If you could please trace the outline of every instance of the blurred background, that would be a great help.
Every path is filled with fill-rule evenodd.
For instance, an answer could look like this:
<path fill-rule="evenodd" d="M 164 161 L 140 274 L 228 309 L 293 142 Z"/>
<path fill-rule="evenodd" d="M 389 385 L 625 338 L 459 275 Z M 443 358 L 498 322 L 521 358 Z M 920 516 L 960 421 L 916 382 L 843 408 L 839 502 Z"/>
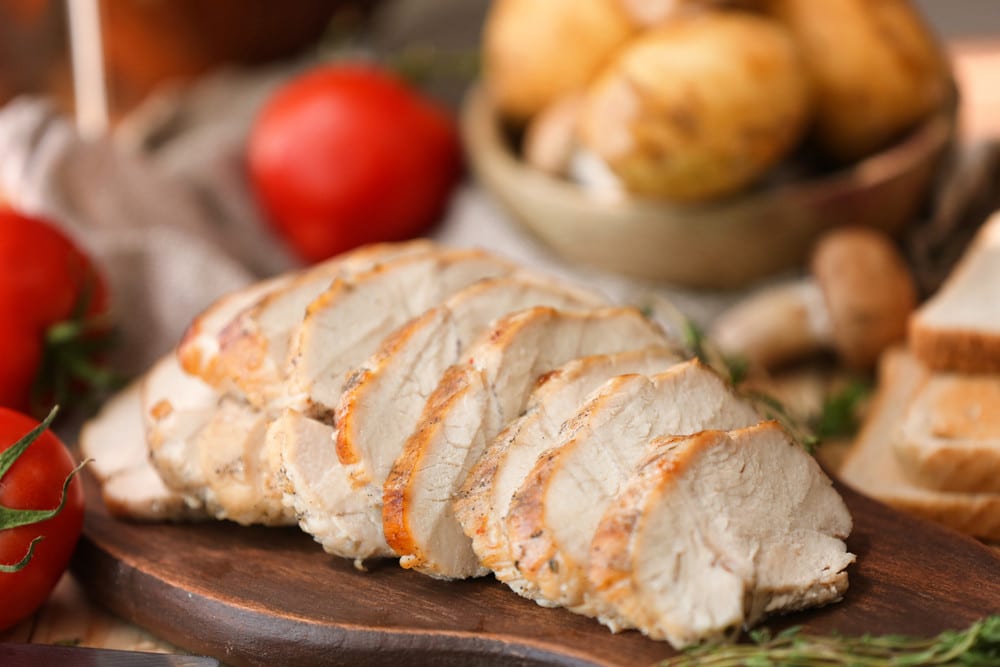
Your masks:
<path fill-rule="evenodd" d="M 441 46 L 475 48 L 489 0 L 288 0 L 278 3 L 261 0 L 218 0 L 208 3 L 186 0 L 3 0 L 0 4 L 0 104 L 21 92 L 51 95 L 69 110 L 74 103 L 70 53 L 68 6 L 99 9 L 111 118 L 118 119 L 160 83 L 188 79 L 226 62 L 251 64 L 289 57 L 311 47 L 329 31 L 331 18 L 338 17 L 340 26 L 364 26 L 386 45 L 397 46 L 405 41 L 432 39 Z M 951 42 L 1000 38 L 1000 11 L 995 0 L 963 0 L 956 2 L 917 0 L 916 4 L 943 38 Z M 84 22 L 80 32 L 90 29 Z"/>

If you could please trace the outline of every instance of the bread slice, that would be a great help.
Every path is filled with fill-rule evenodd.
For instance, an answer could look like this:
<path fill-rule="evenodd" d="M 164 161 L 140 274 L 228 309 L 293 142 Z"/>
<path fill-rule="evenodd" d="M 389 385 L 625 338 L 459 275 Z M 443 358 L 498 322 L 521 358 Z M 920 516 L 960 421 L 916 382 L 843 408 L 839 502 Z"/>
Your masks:
<path fill-rule="evenodd" d="M 234 393 L 244 397 L 254 406 L 263 409 L 282 396 L 286 361 L 289 351 L 290 337 L 302 320 L 309 304 L 339 278 L 347 278 L 402 257 L 429 254 L 437 251 L 437 246 L 427 241 L 420 240 L 397 244 L 374 244 L 340 255 L 302 271 L 235 314 L 218 334 L 219 351 L 210 372 L 202 375 L 213 387 L 234 388 Z"/>
<path fill-rule="evenodd" d="M 149 461 L 142 409 L 140 381 L 137 380 L 108 400 L 97 414 L 82 426 L 79 442 L 83 458 L 92 459 L 88 469 L 98 480 L 105 505 L 113 515 L 142 521 L 188 520 L 209 518 L 199 505 L 193 507 L 186 503 L 183 496 L 168 489 Z"/>
<path fill-rule="evenodd" d="M 679 649 L 703 641 L 724 639 L 758 622 L 764 615 L 798 610 L 840 600 L 848 586 L 847 566 L 855 560 L 843 541 L 851 531 L 852 521 L 846 506 L 818 464 L 774 422 L 729 432 L 707 431 L 692 436 L 653 441 L 646 449 L 647 454 L 602 516 L 591 543 L 588 575 L 593 590 L 627 624 L 655 639 L 666 640 Z"/>
<path fill-rule="evenodd" d="M 943 491 L 1000 493 L 1000 375 L 933 374 L 920 388 L 906 413 L 900 437 L 894 440 L 895 452 L 903 469 L 920 485 Z"/>
<path fill-rule="evenodd" d="M 510 424 L 491 443 L 468 477 L 455 502 L 455 512 L 480 561 L 513 590 L 544 605 L 547 601 L 534 595 L 534 588 L 529 586 L 515 566 L 505 531 L 505 521 L 512 497 L 543 452 L 556 444 L 561 426 L 579 410 L 588 395 L 613 377 L 626 374 L 656 374 L 681 361 L 680 353 L 671 348 L 658 346 L 606 355 L 594 355 L 571 361 L 543 377 L 531 396 L 525 414 Z"/>
<path fill-rule="evenodd" d="M 424 408 L 418 430 L 410 437 L 384 485 L 383 523 L 387 541 L 401 556 L 400 565 L 440 578 L 461 578 L 486 574 L 454 514 L 452 501 L 489 442 L 522 412 L 539 377 L 572 359 L 590 355 L 667 344 L 663 332 L 634 309 L 611 308 L 582 312 L 568 312 L 539 307 L 516 313 L 499 320 L 470 347 L 463 364 L 453 366 L 445 374 Z"/>
<path fill-rule="evenodd" d="M 929 372 L 916 357 L 903 348 L 893 348 L 884 353 L 879 366 L 879 387 L 863 426 L 847 455 L 839 472 L 839 478 L 859 491 L 896 508 L 940 523 L 967 534 L 985 539 L 1000 540 L 1000 494 L 944 492 L 920 486 L 904 472 L 895 455 L 893 443 L 898 439 L 904 418 L 911 402 L 929 378 Z"/>
<path fill-rule="evenodd" d="M 508 275 L 516 271 L 516 265 L 479 250 L 441 250 L 398 258 L 352 277 L 338 279 L 309 305 L 294 332 L 287 364 L 286 406 L 309 416 L 332 424 L 348 374 L 362 364 L 395 329 L 440 303 L 454 293 L 484 278 Z"/>
<path fill-rule="evenodd" d="M 1000 299 L 996 298 L 1000 290 L 1000 211 L 989 219 L 976 235 L 959 264 L 936 294 L 912 315 L 909 327 L 910 346 L 916 356 L 931 369 L 969 373 L 1000 373 Z"/>
<path fill-rule="evenodd" d="M 626 375 L 609 380 L 564 426 L 556 444 L 540 457 L 512 498 L 507 518 L 507 533 L 513 558 L 523 578 L 537 587 L 539 595 L 581 614 L 599 617 L 612 628 L 616 621 L 591 593 L 587 577 L 590 545 L 602 515 L 636 469 L 651 438 L 690 434 L 709 429 L 733 429 L 758 424 L 762 418 L 750 404 L 737 397 L 730 386 L 712 370 L 693 360 L 676 365 L 656 376 Z"/>
<path fill-rule="evenodd" d="M 591 293 L 572 289 L 563 284 L 527 275 L 516 275 L 482 280 L 456 293 L 445 302 L 411 321 L 384 341 L 379 351 L 351 375 L 336 412 L 336 435 L 337 455 L 359 493 L 373 501 L 370 507 L 373 522 L 382 520 L 382 487 L 393 463 L 400 454 L 407 439 L 416 430 L 425 403 L 447 369 L 458 361 L 472 341 L 496 319 L 525 308 L 542 305 L 560 308 L 588 308 L 606 304 L 605 300 Z"/>

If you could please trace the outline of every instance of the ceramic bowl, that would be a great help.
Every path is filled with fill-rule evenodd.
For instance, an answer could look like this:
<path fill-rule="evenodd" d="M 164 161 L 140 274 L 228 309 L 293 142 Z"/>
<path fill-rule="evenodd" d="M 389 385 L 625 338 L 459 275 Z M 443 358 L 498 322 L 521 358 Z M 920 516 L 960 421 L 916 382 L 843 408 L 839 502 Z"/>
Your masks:
<path fill-rule="evenodd" d="M 569 181 L 532 168 L 521 160 L 482 86 L 472 87 L 463 104 L 461 126 L 469 161 L 479 180 L 523 226 L 567 260 L 639 278 L 691 287 L 724 288 L 743 286 L 773 274 L 802 265 L 818 235 L 829 228 L 846 224 L 869 225 L 897 235 L 916 215 L 954 135 L 955 105 L 940 111 L 889 148 L 849 166 L 762 186 L 744 194 L 713 203 L 678 205 L 650 199 L 598 196 Z"/>

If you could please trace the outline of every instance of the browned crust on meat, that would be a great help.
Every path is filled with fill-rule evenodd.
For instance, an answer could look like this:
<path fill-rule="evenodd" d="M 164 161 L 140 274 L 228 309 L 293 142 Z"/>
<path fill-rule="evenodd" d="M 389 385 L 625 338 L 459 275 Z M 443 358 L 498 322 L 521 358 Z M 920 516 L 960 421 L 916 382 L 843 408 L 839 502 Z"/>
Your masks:
<path fill-rule="evenodd" d="M 620 498 L 622 502 L 616 502 L 609 510 L 599 525 L 591 547 L 588 579 L 596 591 L 604 593 L 629 577 L 631 570 L 631 562 L 629 544 L 641 514 L 638 501 L 641 496 L 640 490 L 631 486 Z"/>
<path fill-rule="evenodd" d="M 585 432 L 592 416 L 616 392 L 608 390 L 585 405 L 564 427 L 568 437 L 558 449 L 552 449 L 541 456 L 512 499 L 506 522 L 506 531 L 514 565 L 526 579 L 536 585 L 548 598 L 550 592 L 557 590 L 563 576 L 562 572 L 571 566 L 566 560 L 554 535 L 545 527 L 545 508 L 546 498 L 552 478 L 561 468 L 568 453 L 576 447 L 577 439 L 576 435 Z M 612 381 L 614 386 L 631 380 L 632 375 L 618 377 Z"/>
<path fill-rule="evenodd" d="M 704 431 L 688 436 L 669 436 L 650 442 L 650 454 L 638 465 L 636 474 L 616 501 L 611 505 L 599 524 L 591 546 L 588 575 L 590 585 L 606 600 L 613 604 L 632 588 L 632 544 L 649 501 L 674 483 L 701 450 L 725 436 L 724 431 Z"/>
<path fill-rule="evenodd" d="M 456 517 L 462 526 L 463 530 L 473 541 L 475 547 L 477 540 L 482 540 L 487 526 L 487 514 L 491 507 L 490 492 L 500 464 L 504 459 L 506 448 L 515 434 L 511 431 L 519 426 L 520 419 L 508 425 L 488 446 L 486 450 L 474 466 L 458 491 L 453 506 Z M 481 559 L 484 554 L 479 554 L 477 549 L 477 554 Z M 484 565 L 490 566 L 485 560 Z"/>
<path fill-rule="evenodd" d="M 258 330 L 248 327 L 249 319 L 245 312 L 224 327 L 219 336 L 220 350 L 217 363 L 211 367 L 208 380 L 215 386 L 221 381 L 228 379 L 245 390 L 269 379 L 261 371 L 267 359 L 268 341 Z"/>
<path fill-rule="evenodd" d="M 356 441 L 354 434 L 357 420 L 356 415 L 365 393 L 359 390 L 371 375 L 372 371 L 368 369 L 357 369 L 348 379 L 335 413 L 335 422 L 338 426 L 335 445 L 337 457 L 342 465 L 353 465 L 360 462 L 360 455 L 356 446 Z M 359 475 L 357 481 L 359 485 L 365 484 L 369 480 L 362 480 Z"/>
<path fill-rule="evenodd" d="M 984 373 L 1000 373 L 1000 335 L 992 334 L 974 330 L 957 328 L 938 328 L 923 324 L 920 317 L 913 317 L 910 322 L 909 330 L 911 351 L 929 368 L 938 371 L 950 371 L 975 374 Z"/>
<path fill-rule="evenodd" d="M 530 581 L 535 582 L 541 577 L 546 569 L 559 570 L 558 545 L 549 531 L 544 529 L 544 503 L 548 482 L 552 477 L 560 462 L 556 451 L 549 451 L 540 457 L 526 482 L 513 496 L 506 521 L 506 530 L 515 567 Z"/>
<path fill-rule="evenodd" d="M 438 436 L 444 424 L 442 417 L 469 389 L 464 366 L 457 365 L 450 368 L 444 375 L 435 391 L 428 400 L 421 417 L 419 430 L 409 438 L 400 456 L 395 462 L 383 488 L 383 531 L 388 545 L 403 558 L 400 563 L 409 568 L 418 568 L 428 561 L 412 532 L 410 525 L 412 491 L 430 442 Z"/>
<path fill-rule="evenodd" d="M 335 422 L 338 426 L 336 444 L 337 457 L 343 465 L 358 464 L 361 460 L 355 435 L 358 429 L 357 418 L 359 406 L 363 404 L 368 394 L 368 381 L 373 375 L 380 373 L 397 352 L 436 314 L 437 309 L 432 309 L 414 319 L 383 340 L 378 351 L 374 356 L 371 367 L 358 369 L 349 376 L 335 413 Z M 371 480 L 359 480 L 360 485 Z"/>
<path fill-rule="evenodd" d="M 176 350 L 176 354 L 182 369 L 189 374 L 201 377 L 205 369 L 206 361 L 202 356 L 200 348 L 194 341 L 202 334 L 203 324 L 199 315 L 189 324 L 181 338 Z"/>

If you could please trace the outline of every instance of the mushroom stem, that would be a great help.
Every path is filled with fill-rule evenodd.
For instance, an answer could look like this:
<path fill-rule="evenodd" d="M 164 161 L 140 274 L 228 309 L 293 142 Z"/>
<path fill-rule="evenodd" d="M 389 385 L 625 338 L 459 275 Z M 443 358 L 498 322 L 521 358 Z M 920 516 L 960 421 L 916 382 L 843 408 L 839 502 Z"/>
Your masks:
<path fill-rule="evenodd" d="M 862 370 L 872 368 L 883 350 L 905 337 L 907 320 L 916 303 L 916 292 L 909 269 L 890 238 L 882 232 L 862 227 L 844 227 L 827 232 L 818 242 L 811 262 L 812 280 L 766 289 L 742 302 L 720 317 L 710 333 L 723 353 L 744 355 L 750 363 L 768 368 L 824 348 L 834 350 L 845 365 Z"/>
<path fill-rule="evenodd" d="M 831 321 L 821 289 L 814 279 L 802 279 L 765 288 L 737 304 L 717 318 L 709 332 L 710 337 L 724 355 L 745 358 L 753 366 L 771 368 L 833 346 L 833 335 Z"/>

